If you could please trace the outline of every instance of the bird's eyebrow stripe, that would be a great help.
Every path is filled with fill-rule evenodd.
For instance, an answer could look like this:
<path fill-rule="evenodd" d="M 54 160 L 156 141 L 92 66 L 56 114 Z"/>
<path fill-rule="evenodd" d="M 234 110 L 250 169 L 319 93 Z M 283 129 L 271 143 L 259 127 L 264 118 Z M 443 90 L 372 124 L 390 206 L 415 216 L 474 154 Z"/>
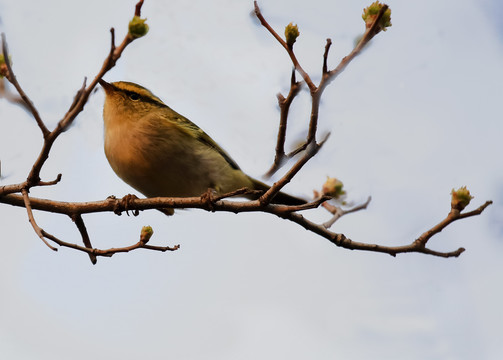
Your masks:
<path fill-rule="evenodd" d="M 156 99 L 152 98 L 153 97 L 143 95 L 142 93 L 131 90 L 121 89 L 117 89 L 122 92 L 129 96 L 133 94 L 136 95 L 138 95 L 141 100 L 147 102 L 161 106 L 166 106 L 165 104 L 161 102 Z"/>

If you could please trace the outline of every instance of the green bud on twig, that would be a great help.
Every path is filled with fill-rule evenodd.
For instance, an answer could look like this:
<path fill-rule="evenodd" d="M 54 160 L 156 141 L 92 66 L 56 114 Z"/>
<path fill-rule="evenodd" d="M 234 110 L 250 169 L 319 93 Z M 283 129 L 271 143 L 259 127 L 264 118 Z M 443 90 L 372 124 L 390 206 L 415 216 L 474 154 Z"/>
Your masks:
<path fill-rule="evenodd" d="M 138 16 L 134 16 L 132 20 L 129 23 L 129 33 L 134 39 L 139 38 L 144 36 L 148 33 L 149 29 L 149 25 L 145 23 L 147 19 L 142 19 Z"/>
<path fill-rule="evenodd" d="M 365 22 L 367 28 L 370 28 L 375 20 L 380 11 L 385 4 L 380 3 L 379 1 L 376 1 L 363 10 L 362 18 Z M 392 26 L 391 21 L 391 9 L 388 8 L 384 13 L 382 17 L 379 22 L 377 32 L 381 31 L 386 31 L 386 28 Z"/>
<path fill-rule="evenodd" d="M 451 208 L 454 209 L 461 211 L 470 203 L 471 199 L 473 199 L 473 196 L 471 196 L 470 191 L 465 187 L 467 186 L 463 186 L 456 190 L 453 189 L 451 192 Z"/>
<path fill-rule="evenodd" d="M 143 226 L 141 232 L 140 237 L 140 241 L 142 244 L 146 244 L 150 239 L 152 236 L 154 232 L 151 226 Z"/>
<path fill-rule="evenodd" d="M 297 37 L 301 34 L 300 33 L 298 29 L 298 26 L 293 24 L 294 23 L 289 23 L 285 28 L 285 34 L 286 42 L 289 48 L 291 49 L 296 41 Z"/>
<path fill-rule="evenodd" d="M 322 188 L 322 194 L 325 195 L 330 196 L 336 199 L 337 199 L 346 194 L 346 192 L 343 188 L 343 183 L 339 180 L 335 178 L 333 178 L 327 177 L 327 179 Z"/>

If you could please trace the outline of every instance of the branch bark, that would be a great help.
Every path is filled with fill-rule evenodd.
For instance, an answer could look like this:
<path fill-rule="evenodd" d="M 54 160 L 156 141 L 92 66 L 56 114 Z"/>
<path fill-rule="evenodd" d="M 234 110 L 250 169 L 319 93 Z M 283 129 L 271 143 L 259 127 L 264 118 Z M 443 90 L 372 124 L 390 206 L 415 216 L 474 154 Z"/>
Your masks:
<path fill-rule="evenodd" d="M 219 211 L 236 213 L 253 212 L 263 212 L 273 214 L 281 218 L 294 222 L 308 230 L 323 237 L 339 247 L 352 250 L 370 251 L 384 253 L 394 256 L 404 253 L 420 253 L 443 257 L 457 257 L 465 250 L 461 248 L 450 252 L 439 252 L 426 247 L 427 242 L 436 234 L 454 221 L 465 218 L 479 215 L 493 202 L 489 200 L 475 210 L 469 212 L 451 211 L 447 217 L 439 224 L 427 231 L 412 243 L 404 246 L 384 246 L 376 244 L 359 242 L 354 241 L 341 234 L 330 231 L 324 224 L 316 224 L 297 212 L 320 206 L 327 198 L 319 198 L 308 204 L 300 206 L 291 206 L 271 204 L 263 204 L 258 200 L 241 202 L 225 200 L 220 196 L 214 199 L 209 199 L 206 195 L 201 197 L 179 198 L 150 198 L 144 199 L 130 198 L 126 201 L 112 197 L 101 201 L 74 203 L 35 198 L 28 198 L 33 209 L 73 216 L 99 212 L 114 212 L 120 213 L 130 210 L 140 210 L 170 208 L 199 209 L 212 212 Z M 54 240 L 48 237 L 59 245 L 69 247 L 99 256 L 107 256 L 114 252 L 111 250 L 103 250 L 91 249 L 62 241 L 58 239 Z M 0 203 L 24 207 L 24 201 L 22 196 L 15 194 L 0 196 Z M 208 206 L 208 201 L 211 201 L 211 206 Z M 41 233 L 47 237 L 45 232 Z"/>

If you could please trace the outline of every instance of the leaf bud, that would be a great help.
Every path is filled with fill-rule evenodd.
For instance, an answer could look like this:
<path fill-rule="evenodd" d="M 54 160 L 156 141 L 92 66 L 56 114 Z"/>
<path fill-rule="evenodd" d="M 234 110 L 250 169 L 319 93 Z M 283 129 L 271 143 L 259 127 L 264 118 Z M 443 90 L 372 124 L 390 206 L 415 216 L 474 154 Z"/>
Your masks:
<path fill-rule="evenodd" d="M 154 232 L 151 226 L 143 226 L 141 232 L 140 237 L 140 241 L 143 245 L 147 243 L 150 239 L 152 236 Z"/>
<path fill-rule="evenodd" d="M 471 199 L 473 199 L 473 196 L 471 196 L 470 191 L 465 187 L 467 186 L 463 186 L 456 190 L 453 189 L 451 192 L 451 208 L 454 209 L 461 211 L 470 203 Z"/>
<path fill-rule="evenodd" d="M 289 23 L 285 28 L 285 34 L 286 42 L 289 48 L 291 49 L 296 41 L 297 38 L 300 34 L 298 27 L 299 26 L 292 24 L 294 23 Z"/>
<path fill-rule="evenodd" d="M 379 1 L 376 1 L 367 7 L 363 11 L 362 18 L 365 22 L 367 28 L 370 28 L 375 20 L 380 11 L 385 4 L 380 3 Z M 386 31 L 386 28 L 392 26 L 391 21 L 391 9 L 388 8 L 384 13 L 379 22 L 378 27 L 376 33 L 380 31 Z"/>
<path fill-rule="evenodd" d="M 149 25 L 145 23 L 147 19 L 142 19 L 138 16 L 134 16 L 132 20 L 129 23 L 129 33 L 134 39 L 139 38 L 144 36 L 148 33 L 149 29 Z"/>

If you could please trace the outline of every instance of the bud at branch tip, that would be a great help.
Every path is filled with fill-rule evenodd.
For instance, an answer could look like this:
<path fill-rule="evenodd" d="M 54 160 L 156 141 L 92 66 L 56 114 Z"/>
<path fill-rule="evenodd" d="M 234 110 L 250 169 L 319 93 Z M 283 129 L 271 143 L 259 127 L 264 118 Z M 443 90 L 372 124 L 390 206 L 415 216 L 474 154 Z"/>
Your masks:
<path fill-rule="evenodd" d="M 376 1 L 367 7 L 363 11 L 362 18 L 365 23 L 367 28 L 370 28 L 374 22 L 382 8 L 386 5 L 377 1 Z M 378 27 L 376 30 L 376 33 L 380 31 L 386 31 L 386 28 L 392 26 L 391 21 L 391 9 L 387 8 L 385 11 L 379 22 Z"/>
<path fill-rule="evenodd" d="M 289 23 L 285 28 L 285 34 L 286 42 L 289 48 L 291 49 L 296 41 L 297 38 L 300 34 L 297 24 Z"/>
<path fill-rule="evenodd" d="M 470 191 L 465 187 L 467 186 L 463 186 L 456 190 L 453 189 L 451 192 L 451 208 L 454 209 L 461 211 L 467 206 L 468 206 L 473 196 L 471 196 Z"/>

